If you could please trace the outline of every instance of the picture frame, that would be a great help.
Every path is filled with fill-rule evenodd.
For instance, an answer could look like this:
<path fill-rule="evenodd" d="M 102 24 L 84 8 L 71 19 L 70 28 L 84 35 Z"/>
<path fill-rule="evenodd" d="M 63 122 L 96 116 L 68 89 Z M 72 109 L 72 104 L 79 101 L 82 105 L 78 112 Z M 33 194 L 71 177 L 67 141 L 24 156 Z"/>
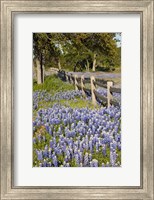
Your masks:
<path fill-rule="evenodd" d="M 131 1 L 120 0 L 112 1 L 102 1 L 104 0 L 96 1 L 60 1 L 10 1 L 5 0 L 1 2 L 1 80 L 1 118 L 0 116 L 1 124 L 1 160 L 0 164 L 1 170 L 1 199 L 71 199 L 140 199 L 151 200 L 154 198 L 153 183 L 153 171 L 154 167 L 153 156 L 153 126 L 154 122 L 153 117 L 153 77 L 153 48 L 154 44 L 153 39 L 153 0 Z M 141 151 L 140 149 L 141 157 L 140 159 L 141 163 L 141 185 L 138 187 L 129 186 L 115 187 L 108 186 L 108 187 L 101 186 L 83 187 L 79 186 L 75 187 L 56 186 L 48 187 L 24 186 L 18 187 L 13 185 L 14 167 L 13 151 L 14 147 L 14 78 L 13 70 L 14 64 L 13 54 L 14 48 L 13 43 L 15 35 L 13 35 L 13 29 L 14 25 L 13 20 L 16 13 L 32 13 L 36 14 L 43 13 L 105 13 L 109 14 L 113 13 L 128 13 L 126 14 L 136 13 L 140 14 L 141 26 L 141 78 L 140 76 L 141 84 L 141 133 Z"/>

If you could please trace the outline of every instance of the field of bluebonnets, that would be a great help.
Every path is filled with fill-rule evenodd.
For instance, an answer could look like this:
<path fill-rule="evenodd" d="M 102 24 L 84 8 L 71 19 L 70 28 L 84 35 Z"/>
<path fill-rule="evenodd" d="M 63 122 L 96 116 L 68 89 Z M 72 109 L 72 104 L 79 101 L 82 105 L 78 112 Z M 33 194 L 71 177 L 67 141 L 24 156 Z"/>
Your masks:
<path fill-rule="evenodd" d="M 44 83 L 38 86 L 34 81 L 33 88 L 33 161 L 33 166 L 36 167 L 117 167 L 121 166 L 121 118 L 120 95 L 116 94 L 112 94 L 119 100 L 119 106 L 112 106 L 108 108 L 102 102 L 98 102 L 97 106 L 94 108 L 91 102 L 91 97 L 83 98 L 81 91 L 75 91 L 74 86 L 59 79 L 55 74 L 46 78 Z M 106 90 L 98 87 L 98 92 L 106 97 Z"/>

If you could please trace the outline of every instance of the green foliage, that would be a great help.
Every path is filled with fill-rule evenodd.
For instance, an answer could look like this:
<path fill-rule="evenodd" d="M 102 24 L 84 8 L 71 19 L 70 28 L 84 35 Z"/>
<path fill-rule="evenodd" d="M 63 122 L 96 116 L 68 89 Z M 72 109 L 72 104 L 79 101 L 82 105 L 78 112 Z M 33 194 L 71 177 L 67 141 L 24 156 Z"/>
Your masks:
<path fill-rule="evenodd" d="M 117 48 L 115 60 L 115 67 L 117 68 L 121 68 L 121 47 L 120 47 L 118 48 Z"/>
<path fill-rule="evenodd" d="M 107 67 L 112 66 L 116 67 L 120 67 L 121 57 L 120 53 L 122 48 L 117 48 L 116 42 L 114 38 L 116 34 L 114 33 L 33 33 L 33 58 L 40 58 L 42 54 L 43 64 L 44 62 L 45 67 L 58 67 L 62 66 L 64 69 L 68 69 L 72 71 L 78 71 L 89 70 L 89 67 L 92 68 L 94 56 L 94 54 L 97 55 L 97 62 L 96 66 Z"/>

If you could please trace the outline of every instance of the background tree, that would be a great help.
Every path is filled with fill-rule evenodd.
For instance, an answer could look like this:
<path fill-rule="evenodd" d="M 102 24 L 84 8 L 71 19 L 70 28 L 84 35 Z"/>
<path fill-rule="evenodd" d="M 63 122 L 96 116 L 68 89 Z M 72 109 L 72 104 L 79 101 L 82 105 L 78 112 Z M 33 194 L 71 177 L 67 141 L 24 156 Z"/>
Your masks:
<path fill-rule="evenodd" d="M 39 34 L 35 33 L 33 35 L 33 55 L 34 63 L 36 63 L 37 71 L 37 83 L 39 84 L 43 83 L 44 78 L 43 76 L 44 72 L 43 74 L 44 55 L 46 47 L 46 39 L 43 34 Z"/>
<path fill-rule="evenodd" d="M 33 37 L 33 56 L 36 62 L 38 71 L 38 83 L 42 83 L 43 79 L 43 72 L 42 74 L 43 64 L 45 67 L 49 67 L 53 66 L 61 69 L 63 66 L 66 70 L 81 71 L 85 70 L 88 71 L 91 69 L 94 71 L 98 68 L 98 70 L 108 70 L 113 69 L 117 66 L 120 66 L 121 48 L 117 48 L 116 33 L 35 33 Z"/>
<path fill-rule="evenodd" d="M 92 56 L 93 63 L 92 70 L 95 71 L 96 69 L 97 64 L 97 60 L 101 61 L 103 57 L 104 58 L 104 62 L 106 57 L 109 59 L 107 60 L 112 60 L 113 56 L 115 56 L 116 52 L 116 41 L 112 38 L 116 35 L 113 33 L 89 33 L 91 34 L 86 34 L 87 38 L 86 36 L 82 41 L 87 48 L 91 51 L 90 55 Z"/>

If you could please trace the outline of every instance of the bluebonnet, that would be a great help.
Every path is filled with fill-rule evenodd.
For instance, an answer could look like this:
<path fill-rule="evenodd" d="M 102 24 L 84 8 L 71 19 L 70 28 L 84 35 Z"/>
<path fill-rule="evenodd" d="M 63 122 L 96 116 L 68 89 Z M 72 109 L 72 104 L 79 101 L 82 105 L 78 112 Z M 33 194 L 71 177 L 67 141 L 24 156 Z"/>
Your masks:
<path fill-rule="evenodd" d="M 71 166 L 72 160 L 75 160 L 76 166 L 81 167 L 94 167 L 101 166 L 105 167 L 116 166 L 120 166 L 120 162 L 116 161 L 118 156 L 116 152 L 121 150 L 121 111 L 119 106 L 112 106 L 108 108 L 105 107 L 97 109 L 83 108 L 73 108 L 55 103 L 51 108 L 43 109 L 39 109 L 35 118 L 33 122 L 33 142 L 35 146 L 42 144 L 43 141 L 46 145 L 42 147 L 34 150 L 37 156 L 38 166 L 43 167 L 43 166 L 50 167 L 57 167 L 61 166 L 66 167 Z M 45 99 L 47 101 L 52 101 L 56 98 L 63 99 L 67 100 L 77 98 L 81 96 L 80 92 L 75 92 L 59 93 L 54 96 L 48 95 L 46 91 L 41 92 L 35 92 L 34 97 L 33 103 L 38 104 Z M 93 156 L 96 152 L 106 159 L 108 155 L 108 163 L 99 163 L 99 158 L 98 160 Z M 46 135 L 44 135 L 38 131 L 43 127 Z M 62 161 L 57 160 L 61 155 Z M 107 149 L 109 152 L 107 155 Z"/>
<path fill-rule="evenodd" d="M 39 162 L 40 161 L 43 159 L 42 151 L 41 150 L 37 152 Z"/>

